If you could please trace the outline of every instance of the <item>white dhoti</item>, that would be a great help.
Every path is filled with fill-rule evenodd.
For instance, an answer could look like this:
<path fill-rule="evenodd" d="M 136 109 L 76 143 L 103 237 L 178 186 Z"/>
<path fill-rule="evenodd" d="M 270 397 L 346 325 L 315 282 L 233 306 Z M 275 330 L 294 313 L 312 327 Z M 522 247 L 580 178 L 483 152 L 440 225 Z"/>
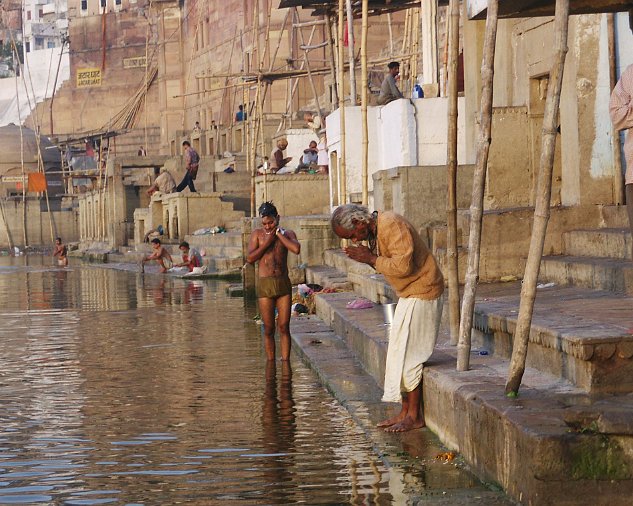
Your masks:
<path fill-rule="evenodd" d="M 383 402 L 401 402 L 401 392 L 409 392 L 415 389 L 420 383 L 422 377 L 423 365 L 430 357 L 435 346 L 440 325 L 443 305 L 443 297 L 432 300 L 425 300 L 414 298 L 399 298 L 390 332 L 386 363 Z"/>

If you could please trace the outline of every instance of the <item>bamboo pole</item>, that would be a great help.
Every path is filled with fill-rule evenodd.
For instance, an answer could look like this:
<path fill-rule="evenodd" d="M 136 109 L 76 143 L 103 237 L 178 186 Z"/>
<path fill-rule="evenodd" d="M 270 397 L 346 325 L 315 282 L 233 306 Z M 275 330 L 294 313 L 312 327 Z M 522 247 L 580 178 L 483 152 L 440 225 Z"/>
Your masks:
<path fill-rule="evenodd" d="M 361 43 L 361 111 L 362 133 L 362 205 L 368 206 L 368 133 L 367 114 L 368 90 L 367 50 L 368 20 L 368 0 L 362 0 L 362 20 Z"/>
<path fill-rule="evenodd" d="M 326 35 L 328 39 L 328 52 L 330 67 L 330 76 L 332 84 L 332 92 L 330 105 L 333 110 L 336 103 L 338 103 L 338 92 L 336 84 L 336 73 L 335 56 L 333 40 L 332 27 L 332 21 L 329 13 L 326 18 L 327 23 L 326 26 L 327 31 Z"/>
<path fill-rule="evenodd" d="M 305 66 L 308 73 L 309 84 L 310 84 L 313 94 L 317 110 L 317 114 L 321 117 L 321 110 L 319 102 L 318 94 L 311 71 L 308 54 L 308 49 L 304 49 L 304 56 Z M 299 35 L 301 42 L 301 46 L 306 47 L 302 29 L 298 28 Z M 298 10 L 295 6 L 295 12 L 297 20 L 300 20 Z"/>
<path fill-rule="evenodd" d="M 612 130 L 612 148 L 614 163 L 614 182 L 613 191 L 614 197 L 613 199 L 615 204 L 621 205 L 625 203 L 625 188 L 622 170 L 621 143 L 620 133 L 614 127 Z M 609 62 L 610 90 L 613 90 L 617 82 L 616 63 L 616 55 L 615 22 L 615 14 L 612 13 L 607 15 L 608 44 Z"/>
<path fill-rule="evenodd" d="M 355 70 L 354 39 L 353 16 L 352 5 L 351 0 L 346 0 L 347 27 L 348 33 L 348 48 L 349 70 L 350 92 L 350 105 L 354 106 L 357 105 L 357 98 L 356 75 Z"/>
<path fill-rule="evenodd" d="M 253 130 L 251 138 L 251 147 L 250 145 L 251 156 L 251 217 L 256 217 L 255 208 L 255 179 L 257 176 L 257 164 L 256 160 L 257 150 L 257 127 L 253 126 Z M 261 88 L 259 80 L 257 82 L 257 91 L 255 94 L 255 104 L 259 104 L 260 98 L 260 92 Z M 258 125 L 258 123 L 251 120 L 251 125 Z M 248 117 L 252 118 L 252 111 L 249 111 Z"/>
<path fill-rule="evenodd" d="M 392 23 L 392 18 L 391 13 L 387 13 L 388 28 L 389 34 L 389 56 L 391 57 L 393 56 L 394 48 L 393 30 Z"/>
<path fill-rule="evenodd" d="M 458 164 L 457 155 L 458 133 L 458 98 L 457 75 L 459 48 L 459 25 L 460 11 L 459 0 L 450 0 L 449 5 L 450 16 L 452 20 L 449 40 L 450 44 L 449 57 L 450 61 L 449 67 L 448 120 L 447 159 L 447 262 L 449 299 L 450 345 L 457 345 L 459 333 L 460 313 L 457 230 L 457 174 Z M 489 5 L 488 13 L 492 12 Z M 494 51 L 494 38 L 493 40 L 493 53 Z M 484 48 L 488 49 L 487 43 Z"/>
<path fill-rule="evenodd" d="M 506 394 L 512 396 L 517 395 L 524 372 L 534 304 L 536 296 L 536 287 L 549 217 L 553 168 L 557 135 L 557 123 L 566 54 L 569 25 L 569 0 L 556 0 L 554 24 L 554 54 L 555 58 L 550 75 L 543 122 L 542 149 L 537 184 L 537 192 L 532 233 L 521 293 L 521 298 L 508 380 L 505 389 Z"/>
<path fill-rule="evenodd" d="M 482 93 L 480 105 L 479 135 L 470 214 L 469 251 L 459 332 L 457 370 L 464 371 L 469 370 L 469 364 L 471 345 L 471 336 L 475 299 L 479 270 L 481 234 L 482 227 L 484 192 L 489 150 L 491 141 L 493 90 L 495 48 L 498 19 L 498 0 L 490 0 L 488 4 L 486 28 L 481 71 L 482 79 Z M 456 20 L 452 18 L 451 27 L 455 24 Z M 449 78 L 449 86 L 454 85 Z M 451 65 L 454 55 L 451 52 Z"/>
<path fill-rule="evenodd" d="M 62 58 L 65 45 L 67 41 L 66 37 L 62 37 L 62 43 L 60 51 L 60 54 L 57 67 L 49 106 L 50 126 L 50 135 L 52 136 L 54 135 L 53 120 L 53 106 L 55 95 L 56 87 L 58 79 Z"/>
<path fill-rule="evenodd" d="M 22 181 L 22 194 L 23 214 L 22 218 L 23 238 L 23 243 L 25 250 L 28 246 L 27 225 L 26 192 L 26 177 L 24 163 L 24 140 L 19 97 L 19 91 L 17 73 L 16 71 L 15 80 L 16 98 L 20 136 L 20 148 L 21 160 L 20 158 Z M 20 73 L 23 74 L 23 70 L 20 65 L 19 54 L 14 40 L 12 30 L 11 34 L 13 49 Z"/>
<path fill-rule="evenodd" d="M 345 159 L 346 155 L 345 116 L 344 69 L 344 50 L 343 46 L 344 24 L 344 0 L 339 0 L 338 9 L 338 77 L 337 81 L 339 101 L 340 135 L 339 172 L 338 178 L 340 183 L 339 205 L 345 204 L 347 200 L 346 171 L 346 164 Z"/>

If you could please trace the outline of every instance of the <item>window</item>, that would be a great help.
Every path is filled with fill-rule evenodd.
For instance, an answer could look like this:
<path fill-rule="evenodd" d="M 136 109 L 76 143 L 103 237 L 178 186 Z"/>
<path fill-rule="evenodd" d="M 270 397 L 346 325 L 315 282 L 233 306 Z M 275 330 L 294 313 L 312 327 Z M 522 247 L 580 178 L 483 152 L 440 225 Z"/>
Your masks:
<path fill-rule="evenodd" d="M 26 51 L 27 53 L 30 52 L 30 42 L 28 41 L 26 41 L 25 44 Z"/>
<path fill-rule="evenodd" d="M 47 44 L 47 48 L 53 48 L 55 47 L 55 43 L 52 41 L 48 41 Z"/>
<path fill-rule="evenodd" d="M 27 11 L 27 20 L 31 20 L 31 11 Z"/>
<path fill-rule="evenodd" d="M 81 10 L 87 10 L 87 0 L 81 0 Z"/>
<path fill-rule="evenodd" d="M 115 0 L 115 5 L 119 5 L 120 6 L 122 2 L 122 0 Z"/>
<path fill-rule="evenodd" d="M 102 8 L 105 8 L 106 6 L 106 0 L 100 0 L 100 4 Z"/>
<path fill-rule="evenodd" d="M 43 18 L 44 14 L 43 9 L 39 9 L 38 14 L 38 16 L 40 19 Z"/>

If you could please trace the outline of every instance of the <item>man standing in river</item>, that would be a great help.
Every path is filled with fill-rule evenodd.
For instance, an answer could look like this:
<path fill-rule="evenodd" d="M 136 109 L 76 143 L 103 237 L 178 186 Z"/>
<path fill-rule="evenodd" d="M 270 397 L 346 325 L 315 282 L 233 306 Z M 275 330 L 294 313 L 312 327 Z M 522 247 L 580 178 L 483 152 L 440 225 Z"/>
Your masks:
<path fill-rule="evenodd" d="M 331 220 L 333 231 L 338 236 L 356 243 L 367 240 L 369 247 L 361 245 L 344 249 L 348 257 L 374 267 L 394 289 L 399 298 L 389 336 L 384 385 L 383 402 L 402 402 L 400 414 L 377 424 L 389 432 L 404 432 L 425 426 L 424 416 L 421 412 L 423 364 L 430 358 L 436 342 L 442 313 L 444 282 L 442 274 L 434 257 L 411 223 L 401 216 L 392 212 L 370 213 L 366 207 L 353 204 L 346 204 L 336 209 Z"/>
<path fill-rule="evenodd" d="M 257 229 L 252 232 L 249 240 L 247 262 L 251 264 L 259 261 L 259 269 L 257 283 L 257 293 L 259 309 L 264 325 L 264 335 L 266 356 L 269 361 L 275 360 L 275 309 L 277 309 L 277 326 L 280 336 L 281 357 L 283 361 L 289 360 L 291 341 L 289 326 L 291 311 L 291 302 L 292 288 L 288 273 L 287 261 L 288 251 L 298 255 L 300 251 L 300 245 L 294 232 L 280 227 L 279 222 L 280 218 L 276 208 L 271 202 L 265 202 L 259 208 L 259 212 L 262 222 L 262 228 Z"/>

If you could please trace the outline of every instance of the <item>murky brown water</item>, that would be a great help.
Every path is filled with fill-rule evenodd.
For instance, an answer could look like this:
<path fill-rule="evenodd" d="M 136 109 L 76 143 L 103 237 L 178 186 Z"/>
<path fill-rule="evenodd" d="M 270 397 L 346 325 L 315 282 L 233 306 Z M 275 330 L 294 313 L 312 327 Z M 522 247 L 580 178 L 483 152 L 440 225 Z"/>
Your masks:
<path fill-rule="evenodd" d="M 160 275 L 140 274 L 77 263 L 62 271 L 50 267 L 50 258 L 0 258 L 0 504 L 270 504 L 304 503 L 311 504 L 390 504 L 393 498 L 394 471 L 386 469 L 364 434 L 319 383 L 311 371 L 293 356 L 292 368 L 276 364 L 267 367 L 258 327 L 252 322 L 254 303 L 226 296 L 224 281 L 187 281 Z M 424 482 L 418 471 L 398 472 L 398 497 L 402 498 L 402 483 Z"/>

